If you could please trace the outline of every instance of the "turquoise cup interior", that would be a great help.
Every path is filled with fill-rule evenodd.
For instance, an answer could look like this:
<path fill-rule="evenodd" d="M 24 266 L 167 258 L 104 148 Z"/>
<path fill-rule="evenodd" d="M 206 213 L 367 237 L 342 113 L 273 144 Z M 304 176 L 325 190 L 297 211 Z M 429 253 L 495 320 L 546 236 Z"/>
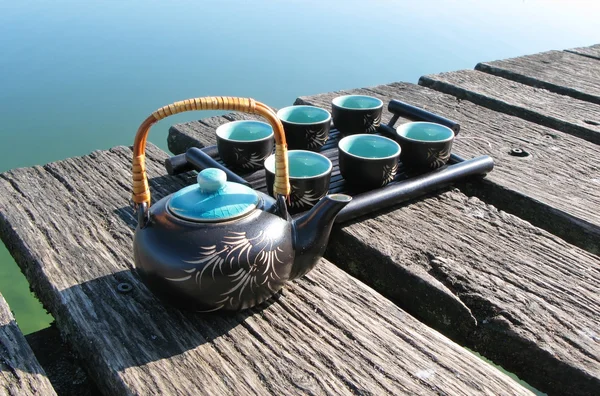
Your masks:
<path fill-rule="evenodd" d="M 374 97 L 363 95 L 346 95 L 337 97 L 332 100 L 332 104 L 341 108 L 348 109 L 376 109 L 383 106 L 383 102 L 379 99 Z"/>
<path fill-rule="evenodd" d="M 391 139 L 382 136 L 369 134 L 358 134 L 348 136 L 341 139 L 338 145 L 339 149 L 352 156 L 353 156 L 365 159 L 385 159 L 400 155 L 401 148 L 398 143 Z"/>
<path fill-rule="evenodd" d="M 445 142 L 454 139 L 454 134 L 453 130 L 445 126 L 436 123 L 426 122 L 408 122 L 397 127 L 396 132 L 400 137 L 417 142 Z"/>
<path fill-rule="evenodd" d="M 289 173 L 290 179 L 295 179 L 319 177 L 323 176 L 331 172 L 332 168 L 332 163 L 328 158 L 320 154 L 311 151 L 301 150 L 290 150 L 288 153 L 288 157 Z M 265 169 L 271 173 L 275 174 L 275 155 L 273 154 L 266 159 L 264 165 Z"/>
<path fill-rule="evenodd" d="M 274 134 L 272 126 L 265 122 L 249 120 L 242 120 L 240 121 L 235 121 L 224 124 L 218 127 L 216 131 L 217 136 L 222 139 L 234 142 L 246 142 L 266 140 L 274 137 Z"/>
<path fill-rule="evenodd" d="M 289 123 L 302 124 L 311 124 L 324 122 L 331 119 L 331 115 L 327 110 L 313 106 L 303 105 L 296 106 L 291 106 L 280 109 L 277 113 L 278 118 Z"/>

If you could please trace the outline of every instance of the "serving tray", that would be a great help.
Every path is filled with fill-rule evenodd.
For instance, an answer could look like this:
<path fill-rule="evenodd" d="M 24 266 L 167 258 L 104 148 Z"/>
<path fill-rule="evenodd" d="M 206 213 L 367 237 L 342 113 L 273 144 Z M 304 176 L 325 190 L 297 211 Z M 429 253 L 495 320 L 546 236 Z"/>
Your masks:
<path fill-rule="evenodd" d="M 341 137 L 339 131 L 332 125 L 327 142 L 319 152 L 329 158 L 333 165 L 329 193 L 342 193 L 350 195 L 354 199 L 337 215 L 336 222 L 340 223 L 426 194 L 445 187 L 468 177 L 483 176 L 492 170 L 494 165 L 493 159 L 486 155 L 470 159 L 465 159 L 453 154 L 446 166 L 433 170 L 416 170 L 408 168 L 400 162 L 397 174 L 393 181 L 383 187 L 370 190 L 358 190 L 347 184 L 339 172 L 337 146 Z M 266 193 L 265 169 L 247 173 L 237 174 L 225 166 L 220 159 L 216 146 L 209 146 L 202 149 L 192 148 L 185 153 L 167 159 L 165 166 L 169 174 L 173 175 L 194 169 L 198 171 L 210 166 L 219 166 L 226 171 L 229 180 L 246 184 L 255 189 Z M 378 128 L 377 134 L 390 137 L 395 133 L 393 126 L 401 115 L 416 121 L 427 121 L 440 123 L 449 127 L 457 133 L 461 130 L 459 124 L 438 115 L 396 100 L 391 100 L 387 109 L 394 114 L 389 123 Z"/>

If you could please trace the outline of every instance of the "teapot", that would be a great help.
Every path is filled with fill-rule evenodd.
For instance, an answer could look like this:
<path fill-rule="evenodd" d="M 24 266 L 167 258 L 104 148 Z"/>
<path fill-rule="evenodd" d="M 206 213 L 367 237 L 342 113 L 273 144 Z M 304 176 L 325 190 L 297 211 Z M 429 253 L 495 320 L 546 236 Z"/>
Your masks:
<path fill-rule="evenodd" d="M 133 244 L 135 265 L 142 278 L 152 291 L 176 305 L 205 312 L 220 310 L 239 310 L 252 307 L 270 298 L 282 288 L 287 281 L 301 277 L 314 267 L 325 250 L 333 223 L 339 211 L 350 202 L 351 197 L 343 194 L 326 195 L 311 210 L 296 218 L 292 218 L 287 211 L 286 201 L 290 193 L 287 147 L 283 126 L 272 109 L 254 99 L 227 97 L 205 97 L 180 101 L 158 109 L 141 124 L 135 137 L 133 149 L 133 201 L 138 217 Z M 168 116 L 190 110 L 226 110 L 262 115 L 274 129 L 276 164 L 273 198 L 244 185 L 227 181 L 224 171 L 213 168 L 205 169 L 198 174 L 196 183 L 167 196 L 150 206 L 150 194 L 145 164 L 145 149 L 148 133 L 152 125 Z"/>

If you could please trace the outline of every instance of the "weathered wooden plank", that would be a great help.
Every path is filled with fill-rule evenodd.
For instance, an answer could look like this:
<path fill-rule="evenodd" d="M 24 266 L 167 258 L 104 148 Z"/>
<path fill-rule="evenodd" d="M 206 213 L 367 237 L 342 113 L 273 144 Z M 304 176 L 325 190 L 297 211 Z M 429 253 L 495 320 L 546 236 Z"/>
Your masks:
<path fill-rule="evenodd" d="M 487 154 L 493 157 L 496 164 L 494 170 L 486 179 L 486 183 L 468 185 L 467 194 L 476 194 L 500 209 L 510 212 L 564 239 L 593 253 L 600 254 L 600 167 L 600 153 L 596 145 L 561 132 L 511 116 L 499 113 L 433 90 L 407 83 L 395 83 L 359 90 L 344 91 L 299 98 L 296 103 L 311 103 L 327 108 L 333 97 L 351 92 L 376 95 L 387 103 L 393 97 L 455 120 L 461 124 L 461 132 L 452 148 L 456 153 L 467 158 Z M 510 155 L 511 148 L 521 148 L 532 154 L 524 158 Z M 386 111 L 382 119 L 387 122 L 391 115 Z"/>
<path fill-rule="evenodd" d="M 554 93 L 540 88 L 536 88 L 482 72 L 471 70 L 462 70 L 453 72 L 424 76 L 419 79 L 419 84 L 472 102 L 486 107 L 490 109 L 519 117 L 584 139 L 600 145 L 600 105 L 575 99 L 571 97 Z"/>
<path fill-rule="evenodd" d="M 546 89 L 556 93 L 595 103 L 600 104 L 600 64 L 597 60 L 564 51 L 551 51 L 542 53 L 503 60 L 478 63 L 475 69 L 525 84 Z"/>
<path fill-rule="evenodd" d="M 432 326 L 450 334 L 457 331 L 444 304 L 431 306 L 428 292 L 414 293 L 421 286 L 403 280 L 406 272 L 434 278 L 451 291 L 470 311 L 478 323 L 469 332 L 465 326 L 459 326 L 457 339 L 549 394 L 594 395 L 600 390 L 600 274 L 600 259 L 545 232 L 520 219 L 500 211 L 476 198 L 470 198 L 455 192 L 429 198 L 379 216 L 350 224 L 335 232 L 331 240 L 326 257 L 391 298 Z"/>
<path fill-rule="evenodd" d="M 521 394 L 524 389 L 443 336 L 420 323 L 372 290 L 324 260 L 307 276 L 291 284 L 276 298 L 259 308 L 235 314 L 196 314 L 177 310 L 158 301 L 139 280 L 133 268 L 132 238 L 135 219 L 129 206 L 131 149 L 122 147 L 38 167 L 14 170 L 0 175 L 0 235 L 29 280 L 34 290 L 55 317 L 58 326 L 85 361 L 88 370 L 105 394 L 382 394 L 386 393 L 429 394 Z M 153 198 L 157 199 L 193 181 L 193 175 L 167 177 L 162 166 L 165 154 L 150 146 L 146 154 Z M 134 285 L 131 293 L 119 294 L 116 287 L 122 281 Z"/>
<path fill-rule="evenodd" d="M 600 44 L 596 44 L 588 47 L 582 47 L 570 49 L 568 49 L 565 51 L 580 55 L 586 56 L 591 58 L 600 60 Z"/>
<path fill-rule="evenodd" d="M 553 394 L 596 394 L 600 386 L 600 339 L 598 334 L 600 303 L 600 258 L 568 244 L 556 237 L 475 198 L 469 198 L 458 192 L 454 191 L 435 196 L 347 224 L 334 231 L 326 255 L 337 265 L 368 283 L 425 322 L 473 348 L 517 374 L 540 389 Z M 196 131 L 202 145 L 214 144 L 214 130 L 206 129 Z M 300 99 L 324 107 L 332 94 Z M 469 128 L 462 124 L 461 133 L 469 134 Z M 430 91 L 412 85 L 418 91 Z M 400 94 L 399 99 L 406 101 L 406 96 Z M 369 93 L 359 89 L 351 92 Z"/>
<path fill-rule="evenodd" d="M 52 386 L 43 369 L 38 362 L 29 345 L 17 325 L 8 305 L 0 294 L 0 395 L 56 395 Z"/>

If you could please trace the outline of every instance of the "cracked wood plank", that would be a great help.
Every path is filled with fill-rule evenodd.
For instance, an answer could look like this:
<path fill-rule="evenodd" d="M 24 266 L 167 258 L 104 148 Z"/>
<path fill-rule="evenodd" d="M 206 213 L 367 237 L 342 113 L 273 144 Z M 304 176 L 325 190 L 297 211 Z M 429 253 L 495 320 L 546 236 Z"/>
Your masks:
<path fill-rule="evenodd" d="M 564 51 L 550 51 L 541 53 L 503 60 L 478 63 L 474 69 L 535 87 L 543 88 L 562 95 L 567 95 L 582 100 L 600 104 L 600 63 L 595 59 Z"/>
<path fill-rule="evenodd" d="M 557 94 L 540 88 L 536 88 L 489 74 L 473 70 L 462 70 L 453 72 L 424 76 L 419 79 L 419 84 L 472 102 L 490 109 L 508 114 L 576 136 L 600 145 L 600 105 Z"/>
<path fill-rule="evenodd" d="M 131 149 L 123 147 L 36 167 L 13 170 L 0 175 L 0 235 L 39 298 L 54 316 L 58 327 L 81 357 L 90 375 L 106 394 L 386 394 L 527 394 L 526 390 L 504 375 L 440 334 L 424 325 L 366 286 L 323 259 L 310 274 L 290 284 L 275 298 L 260 307 L 239 313 L 198 314 L 180 311 L 159 301 L 140 281 L 134 269 L 132 250 L 132 238 L 136 221 L 129 204 L 131 192 Z M 194 182 L 194 175 L 166 176 L 162 163 L 167 155 L 151 145 L 147 151 L 147 168 L 154 200 Z M 121 281 L 133 284 L 133 292 L 126 294 L 117 293 L 117 286 Z"/>
<path fill-rule="evenodd" d="M 548 394 L 593 395 L 600 389 L 600 259 L 563 241 L 556 237 L 475 198 L 468 198 L 456 190 L 416 202 L 371 218 L 352 223 L 335 232 L 326 253 L 328 259 L 395 300 L 403 307 L 432 326 L 450 334 L 446 329 L 454 325 L 451 316 L 443 304 L 431 307 L 429 292 L 416 293 L 401 276 L 408 271 L 434 277 L 465 304 L 477 321 L 477 325 L 470 330 L 460 327 L 462 333 L 454 337 Z"/>
<path fill-rule="evenodd" d="M 576 54 L 589 57 L 595 59 L 600 60 L 600 44 L 596 44 L 588 47 L 582 47 L 564 50 L 567 52 L 570 52 Z"/>
<path fill-rule="evenodd" d="M 553 394 L 594 394 L 600 385 L 600 321 L 596 314 L 600 309 L 600 259 L 516 217 L 501 211 L 475 198 L 469 198 L 456 190 L 391 210 L 385 210 L 380 215 L 355 221 L 334 230 L 325 256 L 337 265 L 368 284 L 426 323 L 483 354 L 540 389 Z M 443 102 L 451 97 L 418 86 L 399 84 L 408 91 L 395 97 L 413 104 L 414 92 L 420 92 L 431 102 Z M 215 144 L 214 128 L 197 128 L 193 134 L 198 144 L 206 146 Z M 331 99 L 342 92 L 301 98 L 297 101 L 326 108 Z M 388 102 L 381 86 L 369 90 L 353 90 L 342 93 L 373 94 Z M 461 134 L 469 134 L 472 124 L 462 123 Z M 478 107 L 468 103 L 464 112 L 471 114 Z M 261 181 L 249 175 L 255 187 L 262 187 Z M 212 120 L 217 124 L 226 120 Z M 392 115 L 385 113 L 384 120 Z"/>
<path fill-rule="evenodd" d="M 0 294 L 0 395 L 18 396 L 23 395 L 56 395 L 56 394 L 45 372 L 38 362 L 34 354 L 22 333 L 17 325 L 10 309 L 4 298 Z"/>

